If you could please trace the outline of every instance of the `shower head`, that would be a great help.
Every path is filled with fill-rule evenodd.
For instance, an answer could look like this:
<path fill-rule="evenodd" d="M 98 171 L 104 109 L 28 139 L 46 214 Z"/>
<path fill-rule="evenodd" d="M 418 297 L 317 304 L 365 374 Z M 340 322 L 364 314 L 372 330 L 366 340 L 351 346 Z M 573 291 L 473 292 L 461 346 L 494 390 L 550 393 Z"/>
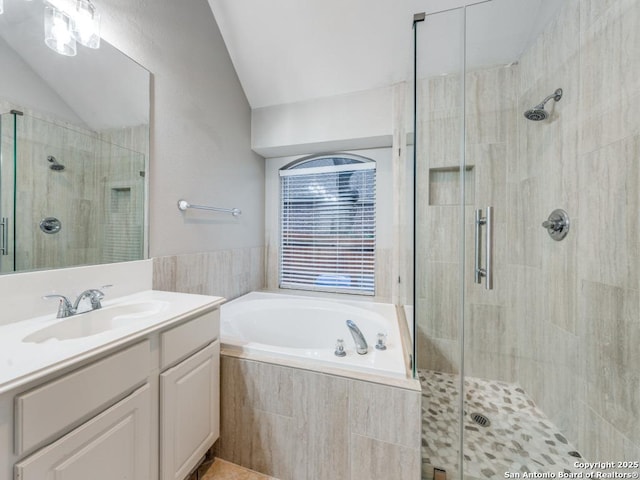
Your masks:
<path fill-rule="evenodd" d="M 559 101 L 562 97 L 563 92 L 561 88 L 558 88 L 554 93 L 546 97 L 541 103 L 530 109 L 524 112 L 524 116 L 528 119 L 534 121 L 539 121 L 544 120 L 549 117 L 549 113 L 544 108 L 545 105 L 549 100 L 554 99 L 555 102 Z"/>
<path fill-rule="evenodd" d="M 525 111 L 524 116 L 528 119 L 534 121 L 539 121 L 543 120 L 547 118 L 549 114 L 544 108 L 544 104 L 540 104 L 535 107 L 529 110 Z"/>
<path fill-rule="evenodd" d="M 59 163 L 54 156 L 51 155 L 47 157 L 48 162 L 52 163 L 51 164 L 49 168 L 52 170 L 56 171 L 60 171 L 64 170 L 65 166 Z"/>

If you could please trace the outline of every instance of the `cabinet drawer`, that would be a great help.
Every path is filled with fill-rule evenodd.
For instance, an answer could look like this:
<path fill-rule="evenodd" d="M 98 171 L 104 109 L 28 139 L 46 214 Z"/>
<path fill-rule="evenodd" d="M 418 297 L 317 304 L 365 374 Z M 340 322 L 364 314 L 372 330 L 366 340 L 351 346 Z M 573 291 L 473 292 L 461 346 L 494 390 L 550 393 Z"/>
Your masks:
<path fill-rule="evenodd" d="M 151 392 L 150 385 L 146 384 L 127 397 L 50 445 L 38 451 L 15 465 L 15 478 L 21 480 L 66 479 L 131 479 L 140 480 L 149 478 L 150 453 L 152 444 L 150 436 L 151 424 L 150 404 Z"/>
<path fill-rule="evenodd" d="M 161 371 L 169 366 L 188 356 L 218 338 L 220 326 L 219 310 L 217 309 L 166 331 L 161 334 Z"/>
<path fill-rule="evenodd" d="M 135 345 L 20 395 L 15 397 L 15 451 L 19 455 L 43 443 L 51 440 L 107 407 L 111 403 L 145 381 L 150 371 L 150 342 L 146 340 Z"/>

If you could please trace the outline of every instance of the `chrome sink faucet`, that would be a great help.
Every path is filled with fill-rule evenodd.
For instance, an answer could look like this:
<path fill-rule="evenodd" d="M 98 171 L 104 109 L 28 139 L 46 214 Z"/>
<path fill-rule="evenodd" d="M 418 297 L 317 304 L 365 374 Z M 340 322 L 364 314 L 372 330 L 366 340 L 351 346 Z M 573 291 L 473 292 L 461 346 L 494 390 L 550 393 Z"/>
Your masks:
<path fill-rule="evenodd" d="M 57 294 L 46 295 L 42 298 L 48 299 L 59 298 L 60 301 L 57 313 L 57 318 L 64 318 L 102 308 L 101 301 L 105 295 L 101 290 L 95 289 L 89 289 L 84 291 L 78 296 L 73 304 L 71 302 L 66 296 Z M 101 287 L 102 289 L 113 286 L 111 285 L 105 285 Z"/>
<path fill-rule="evenodd" d="M 76 314 L 82 313 L 93 310 L 102 308 L 101 301 L 105 296 L 103 292 L 97 289 L 88 289 L 81 293 L 77 298 L 73 306 L 73 308 Z"/>
<path fill-rule="evenodd" d="M 356 350 L 358 354 L 363 355 L 368 352 L 368 345 L 362 333 L 355 323 L 351 320 L 347 320 L 346 324 L 353 338 L 356 345 Z"/>

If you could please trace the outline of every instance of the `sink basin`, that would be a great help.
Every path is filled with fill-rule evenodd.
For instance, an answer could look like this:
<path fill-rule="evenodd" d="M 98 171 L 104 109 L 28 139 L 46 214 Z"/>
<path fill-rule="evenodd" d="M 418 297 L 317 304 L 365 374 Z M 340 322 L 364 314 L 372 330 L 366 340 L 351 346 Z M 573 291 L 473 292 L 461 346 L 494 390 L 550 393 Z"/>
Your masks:
<path fill-rule="evenodd" d="M 145 301 L 141 302 L 110 306 L 66 318 L 32 333 L 23 338 L 23 342 L 30 343 L 41 343 L 51 339 L 64 340 L 77 339 L 99 334 L 108 331 L 128 326 L 138 321 L 146 319 L 166 309 L 169 302 L 161 301 Z"/>

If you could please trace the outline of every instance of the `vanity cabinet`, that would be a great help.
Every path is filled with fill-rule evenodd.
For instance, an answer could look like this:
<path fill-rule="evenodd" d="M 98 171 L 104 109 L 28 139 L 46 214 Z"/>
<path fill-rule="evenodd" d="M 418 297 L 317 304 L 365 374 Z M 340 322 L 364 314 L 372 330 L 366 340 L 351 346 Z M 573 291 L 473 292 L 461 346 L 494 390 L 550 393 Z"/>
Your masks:
<path fill-rule="evenodd" d="M 219 435 L 219 415 L 220 343 L 218 339 L 219 327 L 219 309 L 162 333 L 161 338 L 161 365 L 164 369 L 160 375 L 160 480 L 183 480 L 197 464 Z"/>
<path fill-rule="evenodd" d="M 47 480 L 51 479 L 82 480 L 145 479 L 150 477 L 148 473 L 151 444 L 150 386 L 146 384 L 127 397 L 63 437 L 15 465 L 15 480 Z"/>
<path fill-rule="evenodd" d="M 165 326 L 131 339 L 110 350 L 104 350 L 94 359 L 89 358 L 65 370 L 0 395 L 0 480 L 87 480 L 109 480 L 120 479 L 143 480 L 184 480 L 219 436 L 219 387 L 220 371 L 219 312 L 218 308 L 195 315 L 184 316 Z"/>
<path fill-rule="evenodd" d="M 17 454 L 22 454 L 49 442 L 69 430 L 69 428 L 80 424 L 104 410 L 110 405 L 147 381 L 149 375 L 151 350 L 149 340 L 145 340 L 92 363 L 54 380 L 45 383 L 15 397 L 15 449 Z"/>
<path fill-rule="evenodd" d="M 160 449 L 161 480 L 181 480 L 185 478 L 219 436 L 219 380 L 220 362 L 219 358 L 220 342 L 216 341 L 160 375 L 160 384 L 161 412 Z"/>

